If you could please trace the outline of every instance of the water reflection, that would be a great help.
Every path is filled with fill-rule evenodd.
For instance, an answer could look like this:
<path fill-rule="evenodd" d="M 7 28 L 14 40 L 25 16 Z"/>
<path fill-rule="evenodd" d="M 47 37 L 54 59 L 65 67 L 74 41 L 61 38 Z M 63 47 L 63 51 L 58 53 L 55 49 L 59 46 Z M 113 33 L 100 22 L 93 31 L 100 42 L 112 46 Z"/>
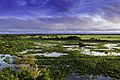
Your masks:
<path fill-rule="evenodd" d="M 14 56 L 12 56 L 8 54 L 0 54 L 0 69 L 3 69 L 4 67 L 8 67 L 12 66 Z"/>
<path fill-rule="evenodd" d="M 31 54 L 32 55 L 36 56 L 40 56 L 53 57 L 59 57 L 64 55 L 68 55 L 68 54 L 56 52 L 49 53 L 47 52 L 48 53 L 43 53 Z"/>
<path fill-rule="evenodd" d="M 112 80 L 112 78 L 108 76 L 101 76 L 103 75 L 97 76 L 90 75 L 88 76 L 80 76 L 77 74 L 74 73 L 72 74 L 65 79 L 66 80 Z"/>

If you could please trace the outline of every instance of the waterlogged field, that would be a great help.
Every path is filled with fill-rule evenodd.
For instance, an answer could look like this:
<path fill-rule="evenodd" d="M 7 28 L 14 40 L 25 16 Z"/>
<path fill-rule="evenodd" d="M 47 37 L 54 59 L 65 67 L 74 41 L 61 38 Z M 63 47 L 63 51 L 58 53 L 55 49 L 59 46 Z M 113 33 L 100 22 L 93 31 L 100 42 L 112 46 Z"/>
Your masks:
<path fill-rule="evenodd" d="M 120 78 L 120 39 L 119 35 L 0 35 L 0 79 L 3 80 L 119 80 Z"/>

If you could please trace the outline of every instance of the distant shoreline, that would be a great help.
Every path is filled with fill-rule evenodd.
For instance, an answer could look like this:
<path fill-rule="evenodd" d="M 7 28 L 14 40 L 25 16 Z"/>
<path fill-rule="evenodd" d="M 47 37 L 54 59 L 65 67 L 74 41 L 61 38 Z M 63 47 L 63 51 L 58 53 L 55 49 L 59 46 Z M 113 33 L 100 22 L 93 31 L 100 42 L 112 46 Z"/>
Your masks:
<path fill-rule="evenodd" d="M 120 34 L 120 31 L 55 31 L 43 30 L 39 30 L 25 29 L 14 29 L 6 30 L 8 29 L 4 30 L 6 29 L 2 30 L 1 28 L 0 33 L 1 34 L 82 34 L 80 35 L 85 34 L 109 34 L 107 35 L 112 34 Z"/>

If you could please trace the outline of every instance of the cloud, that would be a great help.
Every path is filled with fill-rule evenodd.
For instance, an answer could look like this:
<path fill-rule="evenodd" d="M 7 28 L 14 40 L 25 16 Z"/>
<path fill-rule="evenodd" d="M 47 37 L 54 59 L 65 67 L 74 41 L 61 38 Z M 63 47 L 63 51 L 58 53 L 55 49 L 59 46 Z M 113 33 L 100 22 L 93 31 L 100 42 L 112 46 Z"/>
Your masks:
<path fill-rule="evenodd" d="M 120 0 L 79 0 L 0 0 L 0 29 L 32 29 L 47 30 L 54 31 L 52 30 L 61 31 L 93 31 L 93 30 L 95 31 L 120 30 L 120 4 L 119 6 Z"/>
<path fill-rule="evenodd" d="M 0 10 L 5 13 L 4 14 L 12 16 L 11 15 L 17 16 L 16 15 L 18 14 L 22 16 L 27 15 L 34 14 L 35 17 L 35 15 L 38 16 L 45 14 L 47 15 L 45 16 L 61 16 L 65 15 L 63 16 L 74 15 L 84 13 L 94 14 L 98 13 L 98 14 L 103 12 L 107 14 L 109 13 L 111 14 L 115 13 L 119 13 L 119 9 L 120 7 L 119 5 L 120 1 L 118 0 L 92 0 L 94 1 L 88 0 L 0 0 Z M 12 14 L 6 14 L 8 13 L 10 13 Z M 13 14 L 11 13 L 15 13 L 16 14 Z M 17 11 L 19 13 L 16 13 Z"/>
<path fill-rule="evenodd" d="M 16 17 L 17 18 L 11 17 L 1 18 L 0 21 L 0 29 L 33 29 L 46 30 L 55 31 L 53 30 L 58 31 L 99 31 L 116 30 L 120 30 L 120 23 L 119 19 L 116 18 L 118 17 L 115 17 L 117 22 L 116 23 L 114 19 L 112 20 L 107 19 L 100 15 L 85 15 L 87 16 L 83 15 L 84 16 L 80 15 L 82 16 L 66 17 L 54 17 L 46 18 L 48 17 L 32 18 L 20 19 Z"/>

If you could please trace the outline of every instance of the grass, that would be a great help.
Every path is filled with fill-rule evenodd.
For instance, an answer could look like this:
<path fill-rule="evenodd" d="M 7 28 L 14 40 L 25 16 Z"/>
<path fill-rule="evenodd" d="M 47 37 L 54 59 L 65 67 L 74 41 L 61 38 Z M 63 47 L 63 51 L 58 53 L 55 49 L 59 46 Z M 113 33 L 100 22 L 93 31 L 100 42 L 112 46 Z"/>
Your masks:
<path fill-rule="evenodd" d="M 10 62 L 10 58 L 8 57 L 7 56 L 4 60 L 5 62 L 9 64 Z"/>
<path fill-rule="evenodd" d="M 83 54 L 79 54 L 81 53 L 81 47 L 87 46 L 91 46 L 96 47 L 95 49 L 99 49 L 94 51 L 104 52 L 107 50 L 98 50 L 101 49 L 108 49 L 103 45 L 105 44 L 114 43 L 118 43 L 113 41 L 115 40 L 119 40 L 120 38 L 120 36 L 118 35 L 40 35 L 42 38 L 39 37 L 39 35 L 31 36 L 29 35 L 23 35 L 15 36 L 14 38 L 7 35 L 8 37 L 2 38 L 4 37 L 0 38 L 0 50 L 1 54 L 6 54 L 15 55 L 14 62 L 13 64 L 15 65 L 17 70 L 13 70 L 12 68 L 4 68 L 4 69 L 0 71 L 0 79 L 5 80 L 63 80 L 69 75 L 73 73 L 77 73 L 81 76 L 92 75 L 96 76 L 97 75 L 106 75 L 113 78 L 118 79 L 120 79 L 120 60 L 119 56 L 92 56 Z M 35 56 L 28 56 L 28 54 L 42 53 L 46 53 L 47 52 L 55 52 L 66 53 L 70 55 L 65 56 L 55 57 Z M 48 39 L 47 41 L 47 38 L 63 37 L 67 37 L 69 36 L 77 36 L 81 38 L 81 40 L 50 40 Z M 63 45 L 79 45 L 78 50 L 73 51 L 63 47 L 65 46 Z M 97 44 L 89 44 L 90 43 L 96 43 L 90 40 L 88 40 L 92 38 L 96 39 L 100 39 L 98 42 L 97 40 Z M 35 49 L 32 51 L 28 51 L 27 53 L 23 54 L 18 54 L 21 52 L 28 49 Z M 112 50 L 109 51 L 113 52 L 120 52 L 120 50 L 119 49 L 116 49 Z M 5 62 L 9 62 L 9 58 L 7 58 L 6 57 Z M 24 67 L 19 66 L 20 64 L 29 65 L 27 66 L 22 66 Z M 50 45 L 48 46 L 45 44 L 58 44 L 56 45 Z M 111 40 L 113 42 L 107 42 L 107 40 Z M 36 44 L 34 43 L 39 43 L 42 45 Z M 35 50 L 42 50 L 40 51 L 33 51 Z M 39 46 L 39 48 L 38 48 L 34 46 Z M 101 40 L 106 40 L 105 42 Z M 88 44 L 83 44 L 87 42 Z M 90 49 L 95 50 L 91 48 L 90 48 Z M 88 41 L 85 40 L 87 39 Z M 45 45 L 47 46 L 43 46 L 44 45 Z M 39 72 L 40 70 L 40 74 Z"/>

